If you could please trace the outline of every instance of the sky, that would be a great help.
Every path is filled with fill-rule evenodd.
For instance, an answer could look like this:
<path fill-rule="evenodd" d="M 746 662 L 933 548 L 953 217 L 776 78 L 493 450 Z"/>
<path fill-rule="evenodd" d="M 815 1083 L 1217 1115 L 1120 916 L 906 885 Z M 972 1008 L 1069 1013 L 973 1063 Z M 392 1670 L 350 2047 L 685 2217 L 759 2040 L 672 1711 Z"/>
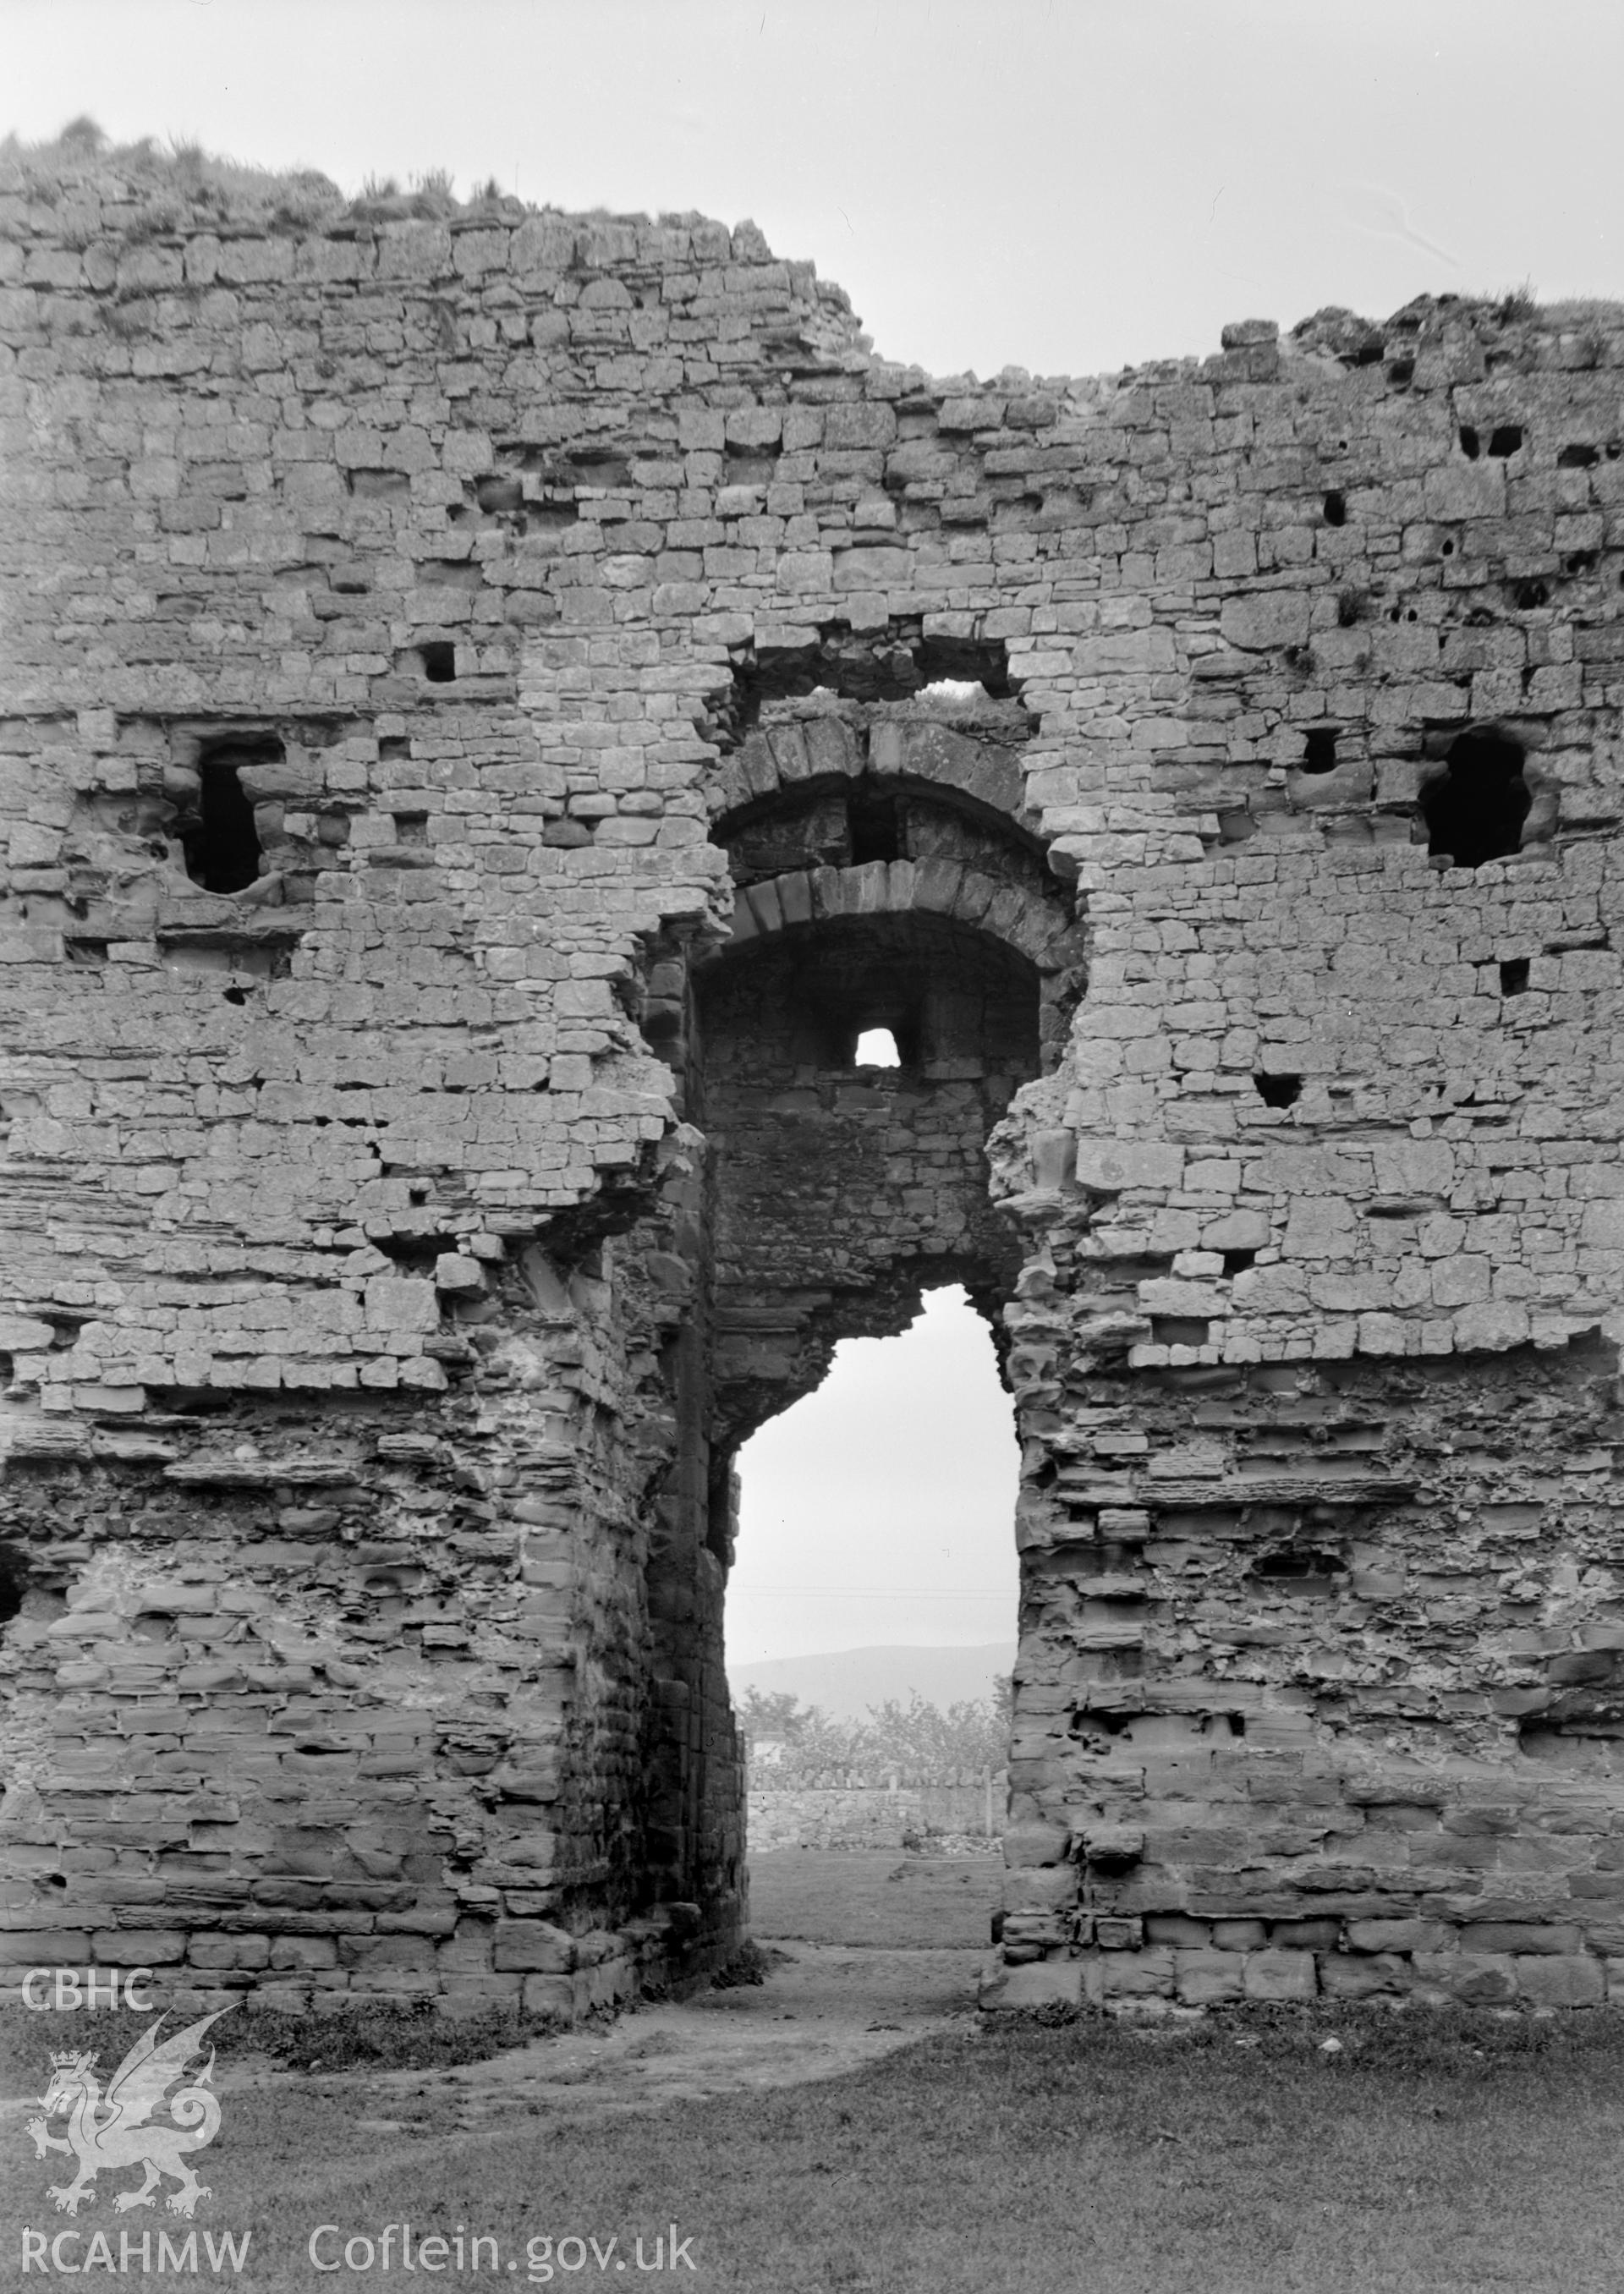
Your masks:
<path fill-rule="evenodd" d="M 175 137 L 264 166 L 315 166 L 353 191 L 368 178 L 450 171 L 462 194 L 490 178 L 536 204 L 753 219 L 775 248 L 844 285 L 881 354 L 938 373 L 1097 374 L 1152 358 L 1214 352 L 1224 321 L 1259 315 L 1287 325 L 1329 304 L 1381 319 L 1422 291 L 1624 298 L 1624 197 L 1619 183 L 1617 112 L 1624 76 L 1624 10 L 1616 0 L 0 0 L 0 128 L 40 140 L 86 111 L 116 140 Z M 845 1346 L 823 1392 L 760 1435 L 743 1458 L 745 1507 L 728 1625 L 734 1663 L 880 1642 L 988 1641 L 1013 1631 L 1012 1440 L 986 1334 L 965 1306 L 937 1302 L 906 1338 Z"/>
<path fill-rule="evenodd" d="M 739 1452 L 743 1497 L 737 1557 L 726 1602 L 728 1665 L 873 1645 L 971 1645 L 1013 1639 L 1017 1582 L 1012 1526 L 1018 1467 L 1012 1407 L 998 1379 L 990 1333 L 958 1287 L 927 1293 L 921 1315 L 901 1338 L 841 1341 L 824 1386 L 761 1429 Z"/>
<path fill-rule="evenodd" d="M 1498 292 L 1529 281 L 1544 299 L 1622 292 L 1616 111 L 1624 74 L 1624 10 L 1610 0 L 0 0 L 0 118 L 25 137 L 45 137 L 85 110 L 118 138 L 175 135 L 264 165 L 315 165 L 353 191 L 368 176 L 450 170 L 463 191 L 490 176 L 536 203 L 753 218 L 779 254 L 809 259 L 846 287 L 881 354 L 942 372 L 1105 373 L 1136 360 L 1215 350 L 1224 321 L 1262 315 L 1287 324 L 1332 302 L 1381 318 L 1422 290 Z"/>

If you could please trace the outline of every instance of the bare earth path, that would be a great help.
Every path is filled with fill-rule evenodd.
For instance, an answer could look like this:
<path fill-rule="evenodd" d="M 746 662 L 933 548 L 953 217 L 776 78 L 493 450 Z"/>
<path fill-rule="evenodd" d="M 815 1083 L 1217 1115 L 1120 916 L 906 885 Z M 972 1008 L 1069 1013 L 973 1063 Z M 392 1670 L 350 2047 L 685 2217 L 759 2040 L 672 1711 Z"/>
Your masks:
<path fill-rule="evenodd" d="M 840 1947 L 795 1943 L 780 1947 L 767 1983 L 702 1993 L 686 2002 L 640 2007 L 609 2027 L 544 2038 L 481 2062 L 443 2070 L 294 2075 L 246 2064 L 223 2078 L 223 2091 L 271 2097 L 286 2089 L 340 2104 L 363 2095 L 364 2113 L 350 2122 L 359 2135 L 446 2139 L 511 2127 L 518 2115 L 565 2119 L 574 2127 L 632 2112 L 839 2076 L 926 2036 L 972 2024 L 978 1952 Z M 398 2144 L 385 2143 L 354 2160 L 354 2172 L 372 2172 Z"/>
<path fill-rule="evenodd" d="M 436 2151 L 513 2130 L 519 2120 L 577 2129 L 645 2111 L 835 2078 L 934 2033 L 975 2028 L 975 1981 L 986 1951 L 987 1906 L 1000 1867 L 992 1859 L 905 1858 L 892 1851 L 781 1851 L 752 1864 L 756 1936 L 772 1963 L 766 1983 L 703 1991 L 681 2003 L 641 2005 L 613 2023 L 542 2038 L 469 2065 L 404 2070 L 284 2071 L 223 2046 L 216 2075 L 226 2122 L 211 2154 L 225 2175 L 233 2152 L 259 2160 L 296 2126 L 303 2137 L 288 2145 L 305 2199 L 410 2163 L 426 2143 Z M 42 2062 L 8 2063 L 0 2101 L 0 2142 L 20 2187 L 39 2182 L 23 2123 L 38 2110 Z M 53 2016 L 12 2023 L 12 2036 L 60 2046 Z"/>
<path fill-rule="evenodd" d="M 907 1857 L 890 1851 L 815 1851 L 790 1850 L 751 1859 L 752 1929 L 773 1961 L 767 1982 L 702 1992 L 684 2003 L 641 2006 L 608 2028 L 574 2031 L 454 2070 L 300 2078 L 299 2084 L 335 2096 L 364 2088 L 369 2132 L 473 2133 L 520 2113 L 565 2118 L 573 2125 L 670 2103 L 835 2077 L 934 2032 L 973 2023 L 976 1974 L 987 1949 L 988 1909 L 996 1894 L 1002 1859 Z M 242 2072 L 260 2092 L 296 2075 Z"/>

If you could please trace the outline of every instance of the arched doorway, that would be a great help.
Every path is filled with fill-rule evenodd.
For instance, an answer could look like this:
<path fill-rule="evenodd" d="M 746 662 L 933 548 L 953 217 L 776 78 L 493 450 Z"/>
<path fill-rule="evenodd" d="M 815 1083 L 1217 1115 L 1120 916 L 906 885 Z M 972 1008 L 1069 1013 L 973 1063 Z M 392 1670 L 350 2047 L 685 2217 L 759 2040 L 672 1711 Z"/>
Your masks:
<path fill-rule="evenodd" d="M 1015 1097 L 1058 1053 L 1082 980 L 1082 937 L 1071 904 L 1016 811 L 1022 779 L 1010 755 L 1011 703 L 989 704 L 984 735 L 930 708 L 817 695 L 765 704 L 712 838 L 727 850 L 737 894 L 732 938 L 689 968 L 686 1002 L 659 1022 L 680 1045 L 691 1161 L 678 1222 L 702 1271 L 666 1373 L 677 1406 L 682 1450 L 665 1487 L 649 1582 L 656 1698 L 650 1744 L 646 1875 L 657 1901 L 681 1901 L 699 1939 L 736 1932 L 743 1891 L 740 1746 L 726 1695 L 721 1605 L 736 1534 L 735 1452 L 755 1429 L 817 1387 L 840 1338 L 896 1334 L 915 1318 L 924 1290 L 962 1283 L 1001 1346 L 1024 1252 L 1017 1228 L 991 1201 L 986 1143 Z M 860 1040 L 883 1030 L 896 1050 L 894 1064 L 859 1055 Z"/>

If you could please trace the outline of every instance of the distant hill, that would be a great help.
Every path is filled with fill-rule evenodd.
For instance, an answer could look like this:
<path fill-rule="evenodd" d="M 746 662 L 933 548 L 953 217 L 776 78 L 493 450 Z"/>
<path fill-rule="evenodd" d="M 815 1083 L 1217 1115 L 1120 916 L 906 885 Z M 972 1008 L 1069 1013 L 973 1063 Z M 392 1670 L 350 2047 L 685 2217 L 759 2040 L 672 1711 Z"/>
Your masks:
<path fill-rule="evenodd" d="M 840 1720 L 860 1720 L 870 1707 L 891 1699 L 905 1704 L 913 1692 L 943 1710 L 954 1703 L 990 1701 L 994 1680 L 1012 1669 L 1017 1647 L 1011 1641 L 965 1647 L 881 1646 L 771 1660 L 730 1669 L 729 1679 L 735 1696 L 752 1685 L 765 1693 L 786 1692 Z"/>

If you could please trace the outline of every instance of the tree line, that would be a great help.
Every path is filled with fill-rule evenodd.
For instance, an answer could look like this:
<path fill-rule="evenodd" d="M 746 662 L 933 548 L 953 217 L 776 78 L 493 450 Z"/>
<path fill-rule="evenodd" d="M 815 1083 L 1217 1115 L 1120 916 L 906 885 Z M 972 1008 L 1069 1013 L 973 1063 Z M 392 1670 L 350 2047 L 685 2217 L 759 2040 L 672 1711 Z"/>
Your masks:
<path fill-rule="evenodd" d="M 914 1692 L 905 1706 L 894 1699 L 870 1707 L 863 1720 L 841 1720 L 788 1693 L 750 1688 L 735 1697 L 735 1712 L 749 1752 L 752 1781 L 762 1789 L 848 1786 L 938 1787 L 978 1783 L 987 1770 L 1000 1771 L 1007 1761 L 1012 1701 L 1012 1683 L 1006 1678 L 995 1682 L 991 1700 L 954 1702 L 944 1710 Z"/>

